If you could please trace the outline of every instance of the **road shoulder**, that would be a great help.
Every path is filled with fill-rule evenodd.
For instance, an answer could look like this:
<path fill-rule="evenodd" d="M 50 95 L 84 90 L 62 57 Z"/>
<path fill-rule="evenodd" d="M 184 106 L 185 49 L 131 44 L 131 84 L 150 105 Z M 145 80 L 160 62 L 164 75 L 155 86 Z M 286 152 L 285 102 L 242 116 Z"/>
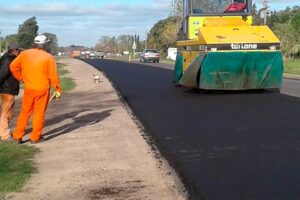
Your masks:
<path fill-rule="evenodd" d="M 20 192 L 9 194 L 8 199 L 110 199 L 173 200 L 186 200 L 186 194 L 177 176 L 162 159 L 157 159 L 149 146 L 144 139 L 141 131 L 121 102 L 118 96 L 106 77 L 94 68 L 79 60 L 70 58 L 64 58 L 58 61 L 64 63 L 78 86 L 75 90 L 62 96 L 61 100 L 51 102 L 47 110 L 44 134 L 48 141 L 36 145 L 41 151 L 36 159 L 38 171 L 30 180 Z M 100 75 L 101 83 L 94 83 L 93 74 Z"/>

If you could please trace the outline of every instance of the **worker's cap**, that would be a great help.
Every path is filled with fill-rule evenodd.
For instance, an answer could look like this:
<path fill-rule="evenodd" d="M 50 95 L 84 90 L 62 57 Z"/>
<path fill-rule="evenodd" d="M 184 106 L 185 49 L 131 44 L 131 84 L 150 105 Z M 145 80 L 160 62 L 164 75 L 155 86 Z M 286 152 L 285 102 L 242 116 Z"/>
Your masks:
<path fill-rule="evenodd" d="M 34 38 L 34 43 L 37 44 L 44 44 L 50 41 L 51 40 L 47 39 L 48 38 L 44 35 L 39 35 Z"/>
<path fill-rule="evenodd" d="M 18 43 L 16 42 L 11 42 L 8 47 L 8 49 L 20 49 L 20 47 Z"/>

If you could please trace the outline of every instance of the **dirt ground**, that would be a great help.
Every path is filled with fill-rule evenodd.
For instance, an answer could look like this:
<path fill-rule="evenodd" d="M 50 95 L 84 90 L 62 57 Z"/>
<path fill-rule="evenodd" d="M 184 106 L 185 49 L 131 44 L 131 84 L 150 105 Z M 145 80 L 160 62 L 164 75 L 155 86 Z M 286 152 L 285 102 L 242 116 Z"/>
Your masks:
<path fill-rule="evenodd" d="M 48 141 L 34 145 L 42 151 L 36 157 L 38 170 L 20 192 L 8 194 L 5 199 L 28 200 L 69 200 L 99 199 L 108 200 L 183 200 L 187 199 L 183 186 L 174 172 L 161 157 L 159 160 L 143 137 L 143 133 L 133 119 L 130 113 L 122 103 L 109 81 L 97 70 L 80 60 L 69 58 L 63 58 L 58 61 L 67 65 L 66 69 L 72 73 L 67 76 L 72 76 L 77 84 L 76 89 L 69 93 L 64 93 L 59 101 L 52 101 L 47 110 L 44 135 Z M 100 75 L 101 83 L 93 83 L 92 74 Z M 19 110 L 20 101 L 20 96 L 17 101 L 16 116 Z M 27 141 L 24 145 L 30 145 Z"/>

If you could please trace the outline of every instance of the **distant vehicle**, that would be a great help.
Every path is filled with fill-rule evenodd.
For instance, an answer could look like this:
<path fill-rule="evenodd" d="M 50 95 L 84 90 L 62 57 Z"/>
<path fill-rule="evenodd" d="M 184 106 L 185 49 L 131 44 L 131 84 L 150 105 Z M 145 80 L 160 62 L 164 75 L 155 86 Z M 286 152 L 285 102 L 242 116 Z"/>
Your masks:
<path fill-rule="evenodd" d="M 95 52 L 97 58 L 99 58 L 104 59 L 105 55 L 105 52 L 101 51 L 96 51 L 98 52 Z"/>
<path fill-rule="evenodd" d="M 91 52 L 89 55 L 90 60 L 91 59 L 95 59 L 96 57 L 96 56 L 95 52 Z"/>
<path fill-rule="evenodd" d="M 73 50 L 71 54 L 71 57 L 75 58 L 79 58 L 81 54 L 81 51 L 79 50 Z"/>
<path fill-rule="evenodd" d="M 86 57 L 85 53 L 86 52 L 82 51 L 81 52 L 80 58 L 83 59 Z"/>
<path fill-rule="evenodd" d="M 123 54 L 125 55 L 129 55 L 130 52 L 128 51 L 124 51 Z"/>
<path fill-rule="evenodd" d="M 143 63 L 149 61 L 155 62 L 159 62 L 160 60 L 160 55 L 156 49 L 145 49 L 140 55 L 140 63 Z"/>

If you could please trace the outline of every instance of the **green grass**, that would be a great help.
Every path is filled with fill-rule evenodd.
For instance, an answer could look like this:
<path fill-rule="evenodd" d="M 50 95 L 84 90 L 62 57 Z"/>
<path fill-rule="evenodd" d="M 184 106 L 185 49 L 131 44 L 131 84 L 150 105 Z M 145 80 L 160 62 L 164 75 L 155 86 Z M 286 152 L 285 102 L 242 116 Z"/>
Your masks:
<path fill-rule="evenodd" d="M 296 59 L 292 60 L 284 60 L 284 73 L 296 75 L 300 75 L 300 59 Z"/>
<path fill-rule="evenodd" d="M 33 160 L 34 156 L 39 150 L 36 148 L 31 146 L 14 144 L 12 143 L 6 143 L 0 142 L 0 199 L 5 199 L 6 193 L 11 192 L 15 192 L 21 189 L 25 183 L 30 177 L 32 173 L 36 172 L 37 168 L 36 169 L 36 164 Z M 58 63 L 58 70 L 60 77 L 61 86 L 64 93 L 70 91 L 76 87 L 75 82 L 73 78 L 68 77 L 69 71 L 65 69 L 65 65 Z"/>
<path fill-rule="evenodd" d="M 56 64 L 58 65 L 58 72 L 60 76 L 60 81 L 63 93 L 66 93 L 72 90 L 76 87 L 76 84 L 73 78 L 69 77 L 68 78 L 69 71 L 64 68 L 67 65 L 65 65 L 61 63 Z"/>
<path fill-rule="evenodd" d="M 32 173 L 36 171 L 36 167 L 33 159 L 34 155 L 38 152 L 38 149 L 34 147 L 25 145 L 21 145 L 10 143 L 6 143 L 0 142 L 0 199 L 5 193 L 10 192 L 15 192 L 19 190 L 23 186 L 26 181 L 31 175 Z"/>

